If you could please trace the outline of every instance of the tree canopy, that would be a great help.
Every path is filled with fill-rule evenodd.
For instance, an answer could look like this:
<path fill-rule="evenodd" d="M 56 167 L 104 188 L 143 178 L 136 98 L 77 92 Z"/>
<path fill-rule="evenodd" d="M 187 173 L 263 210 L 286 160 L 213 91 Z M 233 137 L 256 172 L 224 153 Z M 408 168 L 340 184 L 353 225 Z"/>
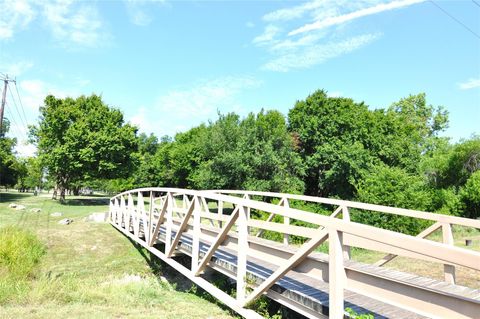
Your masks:
<path fill-rule="evenodd" d="M 97 178 L 110 178 L 129 175 L 132 165 L 132 153 L 137 148 L 136 128 L 128 124 L 124 124 L 123 114 L 119 110 L 105 105 L 99 96 L 93 95 L 88 97 L 82 96 L 75 99 L 70 98 L 60 99 L 49 94 L 40 110 L 40 118 L 38 126 L 32 127 L 31 134 L 37 143 L 39 156 L 48 173 L 54 180 L 62 198 L 64 199 L 66 189 L 76 182 Z"/>

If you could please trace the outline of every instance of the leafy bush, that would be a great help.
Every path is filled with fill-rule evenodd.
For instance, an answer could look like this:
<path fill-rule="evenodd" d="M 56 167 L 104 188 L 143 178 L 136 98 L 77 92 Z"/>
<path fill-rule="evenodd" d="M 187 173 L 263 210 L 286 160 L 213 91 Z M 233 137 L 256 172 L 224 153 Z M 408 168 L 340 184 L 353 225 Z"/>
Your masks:
<path fill-rule="evenodd" d="M 460 196 L 465 208 L 464 217 L 475 218 L 480 217 L 480 169 L 470 176 L 465 185 L 460 192 Z"/>
<path fill-rule="evenodd" d="M 36 266 L 45 252 L 44 246 L 34 234 L 15 227 L 8 227 L 0 229 L 0 304 L 18 295 L 26 293 L 29 289 L 28 279 L 34 277 L 34 271 Z"/>
<path fill-rule="evenodd" d="M 45 253 L 45 247 L 34 234 L 15 227 L 7 227 L 0 230 L 0 268 L 2 272 L 6 272 L 7 276 L 9 276 L 20 279 L 27 278 L 33 275 L 34 268 L 39 263 L 40 259 Z"/>
<path fill-rule="evenodd" d="M 371 173 L 357 184 L 358 199 L 363 202 L 418 210 L 426 210 L 431 207 L 432 197 L 427 185 L 422 177 L 410 174 L 400 168 L 388 167 L 383 165 L 379 165 L 374 168 Z M 387 229 L 414 235 L 418 233 L 423 229 L 428 227 L 428 221 L 407 217 L 399 216 L 391 214 L 374 213 L 362 211 L 351 215 L 353 221 L 355 221 Z"/>

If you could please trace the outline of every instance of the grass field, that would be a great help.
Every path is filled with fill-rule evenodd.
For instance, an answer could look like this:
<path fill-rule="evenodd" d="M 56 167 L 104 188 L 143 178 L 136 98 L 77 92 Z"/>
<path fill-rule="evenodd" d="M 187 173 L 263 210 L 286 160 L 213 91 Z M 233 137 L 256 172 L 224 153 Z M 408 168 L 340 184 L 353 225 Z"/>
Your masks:
<path fill-rule="evenodd" d="M 232 318 L 231 314 L 224 309 L 195 294 L 181 291 L 177 287 L 184 286 L 185 282 L 182 277 L 176 277 L 167 269 L 162 269 L 158 262 L 151 268 L 148 254 L 134 245 L 107 223 L 85 222 L 85 217 L 94 212 L 105 212 L 109 209 L 104 199 L 100 197 L 67 198 L 67 205 L 61 205 L 46 195 L 35 197 L 27 194 L 0 192 L 0 228 L 13 225 L 36 234 L 45 247 L 46 252 L 35 269 L 34 275 L 24 280 L 9 281 L 8 276 L 0 276 L 0 318 Z M 26 205 L 26 210 L 18 211 L 7 206 L 12 203 Z M 75 220 L 71 225 L 59 225 L 58 220 L 68 218 Z M 62 217 L 51 217 L 54 212 L 62 212 Z M 42 209 L 37 213 L 30 210 L 35 208 Z M 3 267 L 0 263 L 0 275 Z"/>

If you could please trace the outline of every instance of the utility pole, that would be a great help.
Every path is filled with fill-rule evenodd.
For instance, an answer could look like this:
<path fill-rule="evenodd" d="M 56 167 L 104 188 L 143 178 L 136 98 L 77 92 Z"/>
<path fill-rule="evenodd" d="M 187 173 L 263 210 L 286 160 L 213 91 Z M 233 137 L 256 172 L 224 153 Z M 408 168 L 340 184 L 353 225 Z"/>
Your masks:
<path fill-rule="evenodd" d="M 3 131 L 3 125 L 4 111 L 6 100 L 6 94 L 8 87 L 8 83 L 11 82 L 15 82 L 15 80 L 9 78 L 8 75 L 4 75 L 6 76 L 1 79 L 2 80 L 4 81 L 4 86 L 0 108 L 0 135 Z"/>

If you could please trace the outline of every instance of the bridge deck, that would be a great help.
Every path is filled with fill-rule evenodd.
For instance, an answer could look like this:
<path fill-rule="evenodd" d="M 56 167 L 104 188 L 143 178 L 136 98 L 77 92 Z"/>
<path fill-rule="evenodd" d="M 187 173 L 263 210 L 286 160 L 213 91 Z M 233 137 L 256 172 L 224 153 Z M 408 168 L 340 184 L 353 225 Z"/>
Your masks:
<path fill-rule="evenodd" d="M 291 270 L 270 289 L 287 299 L 298 304 L 298 306 L 311 310 L 316 313 L 328 316 L 329 296 L 329 286 L 326 282 L 316 279 L 293 270 Z M 346 290 L 344 308 L 350 308 L 360 314 L 371 314 L 378 318 L 427 318 L 414 313 L 389 304 L 384 303 L 362 295 Z M 215 252 L 211 262 L 211 267 L 235 279 L 237 260 L 236 252 L 225 247 L 221 247 Z M 254 278 L 257 284 L 259 284 L 271 275 L 279 266 L 248 255 L 247 268 L 247 273 Z M 423 278 L 404 273 L 383 268 L 371 266 L 352 261 L 350 261 L 349 266 L 358 268 L 371 271 L 379 272 L 388 277 L 389 272 L 394 273 L 399 279 L 403 276 L 409 276 L 405 279 L 413 284 L 418 280 Z M 190 235 L 182 233 L 178 249 L 189 256 L 192 249 L 192 239 Z M 203 239 L 200 243 L 200 255 L 203 257 L 210 247 L 210 243 Z M 165 229 L 162 225 L 158 239 L 161 243 L 165 241 Z M 433 285 L 442 283 L 432 279 L 427 280 Z M 176 234 L 176 231 L 172 231 L 172 240 Z M 328 259 L 324 254 L 316 253 L 322 257 Z M 480 293 L 476 293 L 480 299 Z"/>

